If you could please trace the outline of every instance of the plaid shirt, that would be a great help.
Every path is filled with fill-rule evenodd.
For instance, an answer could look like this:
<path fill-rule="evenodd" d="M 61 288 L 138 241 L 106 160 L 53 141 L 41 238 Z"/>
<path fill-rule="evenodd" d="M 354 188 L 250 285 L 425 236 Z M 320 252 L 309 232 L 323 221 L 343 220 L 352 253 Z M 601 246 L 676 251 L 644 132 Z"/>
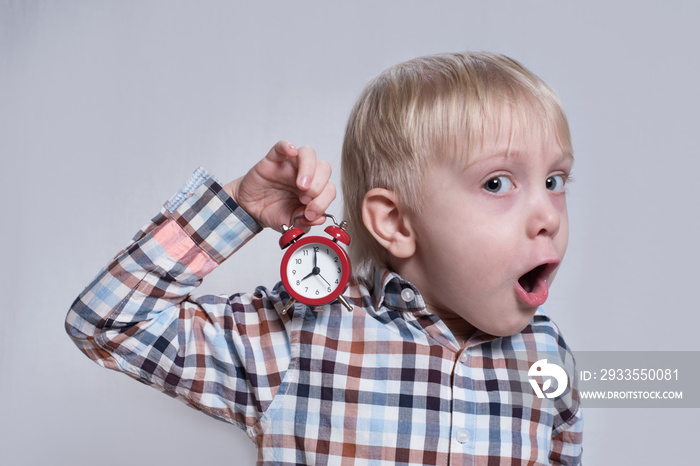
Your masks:
<path fill-rule="evenodd" d="M 122 372 L 166 392 L 215 417 L 241 426 L 258 447 L 260 464 L 407 464 L 411 465 L 446 464 L 580 464 L 582 423 L 576 387 L 568 387 L 564 395 L 554 400 L 536 398 L 527 377 L 528 367 L 546 355 L 574 375 L 572 355 L 554 324 L 540 309 L 527 328 L 515 336 L 498 338 L 477 331 L 462 348 L 442 321 L 427 311 L 419 291 L 389 270 L 378 270 L 370 280 L 351 284 L 345 295 L 355 308 L 349 313 L 337 301 L 315 310 L 298 303 L 284 316 L 279 311 L 290 297 L 280 284 L 270 290 L 259 286 L 253 294 L 191 297 L 200 280 L 261 229 L 204 169 L 198 169 L 186 185 L 76 299 L 66 319 L 66 329 L 79 348 L 99 365 Z"/>

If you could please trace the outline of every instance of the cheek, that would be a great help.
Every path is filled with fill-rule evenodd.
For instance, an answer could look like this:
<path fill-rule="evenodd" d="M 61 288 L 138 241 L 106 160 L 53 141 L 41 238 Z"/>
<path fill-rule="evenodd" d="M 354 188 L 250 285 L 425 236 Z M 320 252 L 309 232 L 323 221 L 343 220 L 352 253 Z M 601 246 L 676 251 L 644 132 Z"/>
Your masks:
<path fill-rule="evenodd" d="M 469 224 L 469 228 L 465 228 L 463 232 L 464 238 L 464 243 L 472 252 L 476 256 L 484 255 L 495 256 L 509 254 L 508 249 L 512 249 L 517 242 L 522 229 L 523 221 L 522 217 L 518 215 L 517 211 L 509 210 L 503 213 L 497 214 L 488 213 L 476 216 L 470 219 Z"/>
<path fill-rule="evenodd" d="M 562 256 L 566 250 L 568 245 L 569 231 L 569 226 L 568 215 L 565 204 L 563 210 L 560 215 L 560 225 L 556 240 L 559 246 Z"/>
<path fill-rule="evenodd" d="M 455 252 L 454 258 L 464 266 L 463 276 L 468 276 L 475 288 L 484 290 L 491 287 L 495 283 L 499 283 L 502 279 L 503 272 L 508 269 L 508 265 L 516 253 L 516 242 L 510 233 L 510 229 L 505 225 L 500 228 L 477 228 L 463 237 L 460 250 Z"/>

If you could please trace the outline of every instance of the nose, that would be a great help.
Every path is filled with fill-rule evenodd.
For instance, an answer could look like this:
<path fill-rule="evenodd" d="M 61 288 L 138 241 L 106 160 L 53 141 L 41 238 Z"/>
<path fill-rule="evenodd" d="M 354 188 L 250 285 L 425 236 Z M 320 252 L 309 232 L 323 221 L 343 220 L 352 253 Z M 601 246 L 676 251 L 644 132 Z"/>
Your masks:
<path fill-rule="evenodd" d="M 529 206 L 527 230 L 529 237 L 534 238 L 540 236 L 545 236 L 554 237 L 559 231 L 562 220 L 562 215 L 565 215 L 557 205 L 550 192 L 545 190 L 545 192 L 539 192 L 531 198 Z"/>

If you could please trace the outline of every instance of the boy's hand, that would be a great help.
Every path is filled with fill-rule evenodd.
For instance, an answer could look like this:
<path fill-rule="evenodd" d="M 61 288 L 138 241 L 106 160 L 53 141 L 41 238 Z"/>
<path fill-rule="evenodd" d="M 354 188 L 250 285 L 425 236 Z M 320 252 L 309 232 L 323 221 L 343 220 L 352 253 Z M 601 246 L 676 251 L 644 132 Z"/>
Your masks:
<path fill-rule="evenodd" d="M 288 141 L 280 141 L 271 149 L 269 153 L 244 176 L 225 185 L 224 190 L 249 214 L 262 226 L 281 231 L 281 224 L 289 225 L 294 217 L 304 214 L 305 218 L 300 226 L 309 226 L 323 223 L 326 219 L 322 215 L 336 196 L 336 187 L 329 181 L 331 173 L 331 166 L 326 161 L 317 161 L 315 152 L 311 147 L 305 146 L 298 149 Z"/>

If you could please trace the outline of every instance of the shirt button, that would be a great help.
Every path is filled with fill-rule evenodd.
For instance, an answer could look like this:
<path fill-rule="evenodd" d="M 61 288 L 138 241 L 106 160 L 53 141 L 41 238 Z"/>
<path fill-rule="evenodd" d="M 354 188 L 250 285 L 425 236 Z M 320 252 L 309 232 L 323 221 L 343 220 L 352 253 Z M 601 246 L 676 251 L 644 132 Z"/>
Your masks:
<path fill-rule="evenodd" d="M 456 431 L 456 439 L 459 443 L 463 444 L 467 442 L 470 438 L 470 434 L 468 430 L 464 428 L 462 428 Z"/>
<path fill-rule="evenodd" d="M 469 356 L 467 351 L 465 351 L 460 355 L 459 360 L 463 364 L 467 362 Z"/>
<path fill-rule="evenodd" d="M 412 289 L 408 288 L 406 288 L 401 291 L 401 297 L 407 304 L 415 299 L 415 294 Z"/>

